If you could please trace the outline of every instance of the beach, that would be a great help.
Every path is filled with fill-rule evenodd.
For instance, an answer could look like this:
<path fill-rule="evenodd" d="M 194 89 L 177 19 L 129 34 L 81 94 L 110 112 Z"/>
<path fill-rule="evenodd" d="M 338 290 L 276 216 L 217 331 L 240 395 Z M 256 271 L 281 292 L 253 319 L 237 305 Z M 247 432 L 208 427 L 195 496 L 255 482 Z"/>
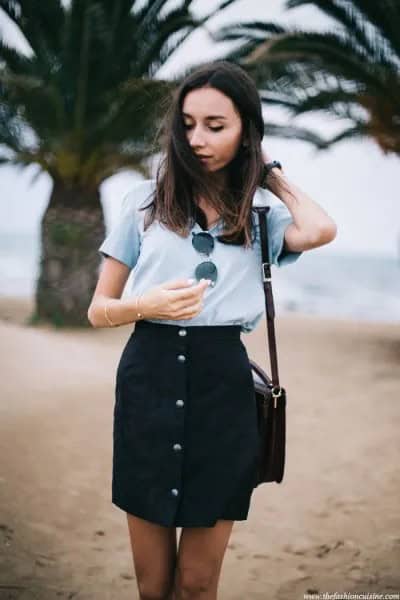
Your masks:
<path fill-rule="evenodd" d="M 275 320 L 281 385 L 287 390 L 287 453 L 285 475 L 282 484 L 263 484 L 254 491 L 248 520 L 235 523 L 222 568 L 219 590 L 219 600 L 303 600 L 303 593 L 363 592 L 400 593 L 400 401 L 400 323 L 385 323 L 278 314 Z M 0 432 L 0 600 L 32 600 L 128 600 L 138 599 L 125 514 L 111 503 L 112 431 L 115 371 L 123 348 L 134 325 L 111 329 L 63 330 L 25 325 L 33 302 L 21 298 L 1 297 L 0 301 L 1 377 L 2 382 Z M 250 357 L 270 372 L 266 359 L 266 327 L 263 321 L 253 333 L 241 336 Z"/>

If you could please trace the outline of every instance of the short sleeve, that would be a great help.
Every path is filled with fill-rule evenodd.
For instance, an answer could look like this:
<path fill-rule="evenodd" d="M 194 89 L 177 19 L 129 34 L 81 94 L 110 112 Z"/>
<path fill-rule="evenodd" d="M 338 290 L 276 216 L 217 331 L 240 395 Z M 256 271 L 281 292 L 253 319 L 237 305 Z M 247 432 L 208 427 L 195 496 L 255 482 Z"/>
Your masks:
<path fill-rule="evenodd" d="M 122 203 L 120 215 L 118 221 L 107 236 L 99 248 L 100 254 L 105 257 L 113 257 L 126 265 L 131 269 L 133 269 L 138 259 L 140 250 L 140 235 L 138 227 L 138 219 L 136 207 L 135 192 L 130 192 L 124 198 Z"/>
<path fill-rule="evenodd" d="M 301 256 L 302 252 L 295 252 L 289 251 L 283 248 L 284 242 L 285 231 L 288 225 L 294 222 L 292 216 L 286 206 L 282 203 L 272 205 L 267 215 L 268 231 L 270 259 L 271 264 L 281 267 L 293 263 Z"/>

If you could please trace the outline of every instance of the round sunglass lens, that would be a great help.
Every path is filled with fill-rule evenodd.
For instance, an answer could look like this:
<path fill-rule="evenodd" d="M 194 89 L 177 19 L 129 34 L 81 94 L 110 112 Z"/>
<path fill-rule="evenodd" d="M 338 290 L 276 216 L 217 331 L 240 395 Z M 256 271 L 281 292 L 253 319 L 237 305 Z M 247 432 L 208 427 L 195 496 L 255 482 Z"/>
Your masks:
<path fill-rule="evenodd" d="M 204 233 L 193 234 L 192 240 L 192 244 L 196 251 L 207 254 L 207 255 L 211 253 L 214 247 L 214 240 L 213 236 L 209 234 L 204 232 Z"/>
<path fill-rule="evenodd" d="M 196 267 L 195 274 L 196 279 L 199 281 L 203 278 L 206 279 L 210 279 L 214 283 L 216 282 L 218 273 L 216 265 L 210 261 L 206 261 L 201 263 Z"/>

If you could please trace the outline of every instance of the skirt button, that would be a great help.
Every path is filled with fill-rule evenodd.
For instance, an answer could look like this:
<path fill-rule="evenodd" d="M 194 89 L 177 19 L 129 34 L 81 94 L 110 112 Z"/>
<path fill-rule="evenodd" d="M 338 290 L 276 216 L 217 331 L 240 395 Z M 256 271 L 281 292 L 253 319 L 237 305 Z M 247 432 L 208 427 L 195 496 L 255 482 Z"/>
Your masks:
<path fill-rule="evenodd" d="M 186 358 L 185 355 L 178 355 L 178 361 L 183 362 L 185 362 Z"/>
<path fill-rule="evenodd" d="M 179 492 L 178 491 L 176 488 L 172 488 L 174 489 L 171 489 L 171 493 L 175 496 L 177 496 Z"/>
<path fill-rule="evenodd" d="M 186 329 L 180 329 L 178 333 L 179 333 L 180 336 L 186 336 L 187 334 L 187 333 Z"/>

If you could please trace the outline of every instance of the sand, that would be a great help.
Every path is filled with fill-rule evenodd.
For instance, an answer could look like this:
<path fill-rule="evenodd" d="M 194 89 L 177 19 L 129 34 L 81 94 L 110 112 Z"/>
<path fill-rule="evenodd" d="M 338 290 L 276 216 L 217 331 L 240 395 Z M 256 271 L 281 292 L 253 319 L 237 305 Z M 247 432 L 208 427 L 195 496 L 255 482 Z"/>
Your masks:
<path fill-rule="evenodd" d="M 254 491 L 248 520 L 235 523 L 222 568 L 219 591 L 219 600 L 302 600 L 305 592 L 366 592 L 391 593 L 400 592 L 400 442 L 400 324 L 331 320 L 299 315 L 277 316 L 276 323 L 281 383 L 287 390 L 287 457 L 285 477 L 281 484 L 263 484 Z M 132 327 L 78 331 L 25 326 L 31 303 L 22 299 L 0 298 L 1 381 L 0 440 L 0 599 L 134 600 L 138 598 L 128 536 L 125 514 L 111 503 L 112 420 L 115 368 Z M 266 329 L 263 323 L 251 334 L 242 336 L 250 357 L 265 366 Z"/>

